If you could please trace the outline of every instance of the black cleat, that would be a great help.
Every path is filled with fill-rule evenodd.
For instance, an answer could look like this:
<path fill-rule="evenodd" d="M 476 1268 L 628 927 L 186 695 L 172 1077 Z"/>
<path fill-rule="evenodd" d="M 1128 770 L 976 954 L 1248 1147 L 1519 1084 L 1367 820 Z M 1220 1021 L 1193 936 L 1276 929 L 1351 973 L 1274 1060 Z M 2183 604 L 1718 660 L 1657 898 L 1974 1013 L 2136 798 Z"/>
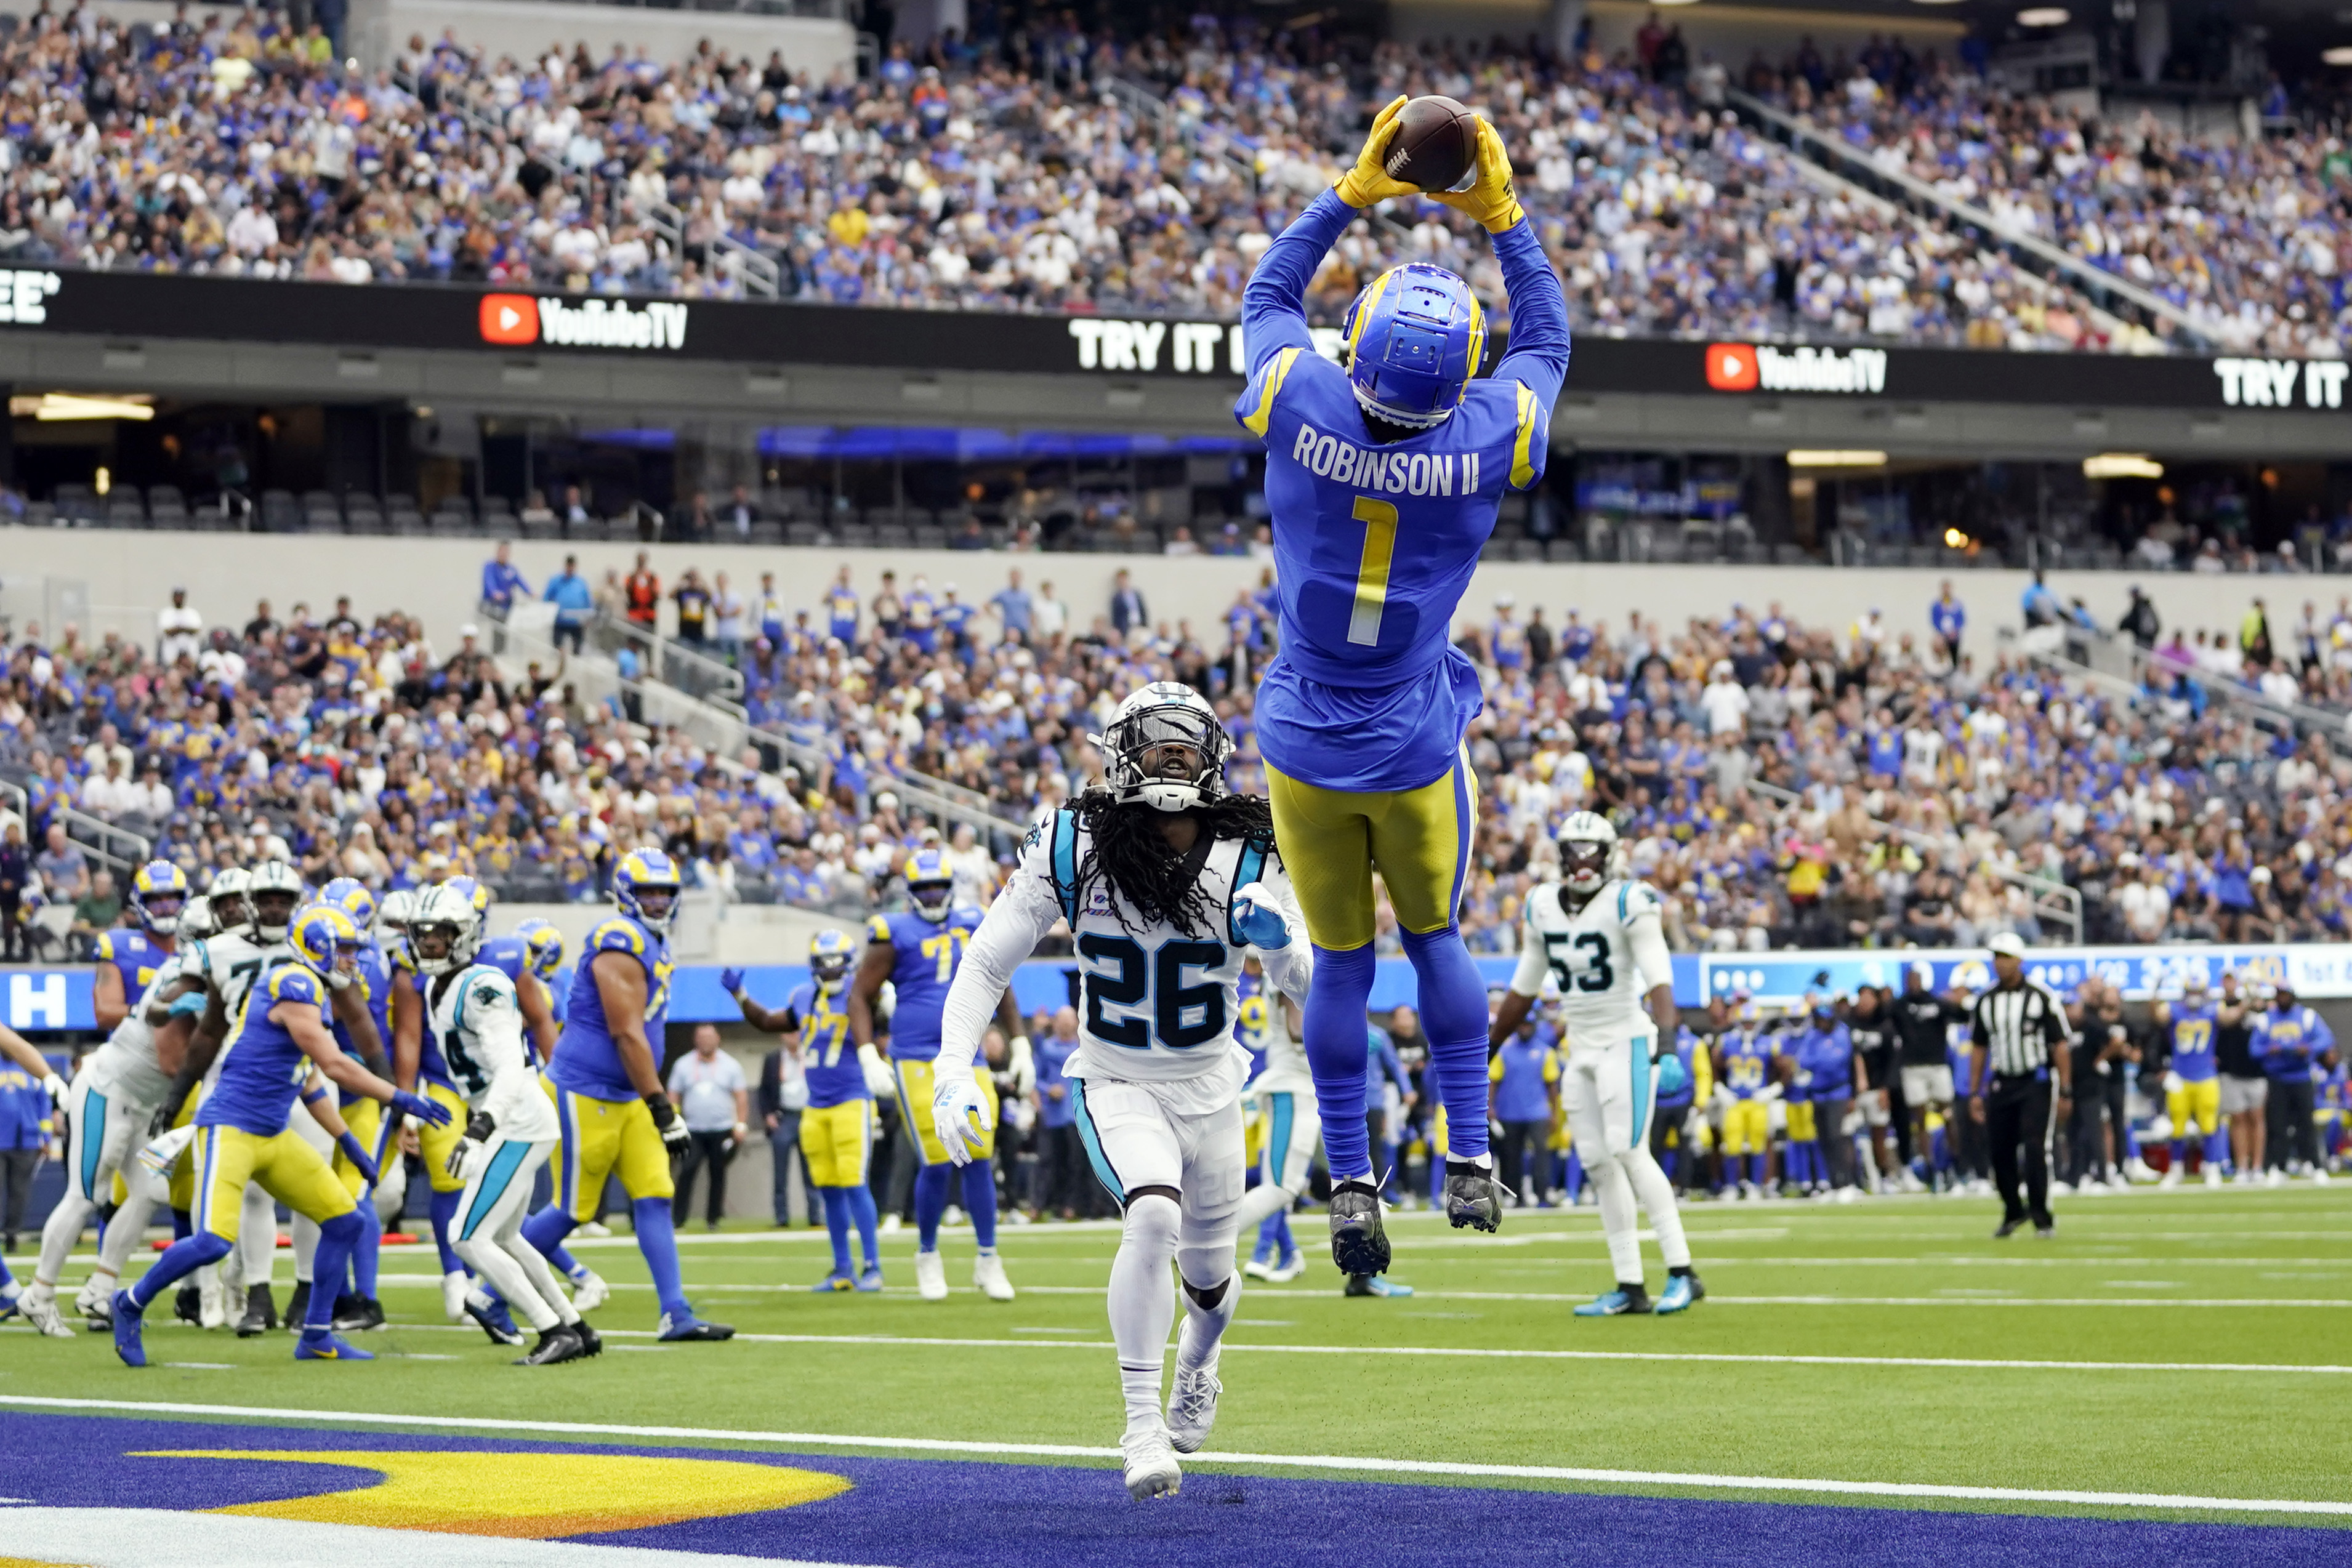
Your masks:
<path fill-rule="evenodd" d="M 201 1325 L 202 1320 L 200 1290 L 194 1283 L 180 1285 L 174 1293 L 173 1312 L 175 1320 Z"/>
<path fill-rule="evenodd" d="M 515 1361 L 512 1364 L 530 1366 L 552 1364 L 580 1359 L 587 1354 L 572 1328 L 560 1325 L 541 1333 L 536 1344 L 530 1354 Z"/>
<path fill-rule="evenodd" d="M 1377 1189 L 1365 1180 L 1349 1180 L 1335 1185 L 1329 1199 L 1328 1211 L 1333 1260 L 1341 1272 L 1351 1277 L 1380 1275 L 1391 1265 L 1391 1247 L 1385 1232 L 1381 1201 Z"/>
<path fill-rule="evenodd" d="M 1467 1227 L 1491 1233 L 1500 1229 L 1503 1188 L 1489 1170 L 1466 1162 L 1448 1160 L 1444 1186 L 1444 1204 L 1450 1225 L 1457 1228 Z"/>
<path fill-rule="evenodd" d="M 334 1332 L 340 1333 L 361 1332 L 383 1327 L 386 1321 L 380 1301 L 353 1295 L 339 1298 L 332 1327 Z"/>
<path fill-rule="evenodd" d="M 2034 1227 L 2036 1237 L 2042 1239 L 2050 1239 L 2055 1236 L 2055 1218 L 2046 1217 L 2035 1222 Z"/>
<path fill-rule="evenodd" d="M 583 1320 L 567 1326 L 581 1343 L 583 1357 L 593 1357 L 600 1354 L 602 1348 L 601 1336 Z"/>
<path fill-rule="evenodd" d="M 310 1282 L 297 1280 L 282 1321 L 288 1330 L 299 1334 L 304 1332 L 308 1322 L 308 1313 L 312 1286 Z M 270 1326 L 277 1326 L 274 1322 Z"/>
<path fill-rule="evenodd" d="M 2005 1218 L 1993 1234 L 1995 1239 L 2005 1239 L 2024 1227 L 2027 1222 L 2023 1216 Z"/>
<path fill-rule="evenodd" d="M 248 1286 L 245 1311 L 235 1325 L 235 1332 L 239 1338 L 255 1337 L 274 1329 L 278 1321 L 268 1285 Z M 295 1300 L 299 1301 L 304 1288 L 298 1284 Z"/>

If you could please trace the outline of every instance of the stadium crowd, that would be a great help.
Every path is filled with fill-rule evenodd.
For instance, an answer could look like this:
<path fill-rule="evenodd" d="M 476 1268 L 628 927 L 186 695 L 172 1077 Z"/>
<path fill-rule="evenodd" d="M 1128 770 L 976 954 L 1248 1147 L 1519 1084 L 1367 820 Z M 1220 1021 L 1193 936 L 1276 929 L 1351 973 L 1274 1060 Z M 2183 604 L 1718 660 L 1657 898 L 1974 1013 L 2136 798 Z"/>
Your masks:
<path fill-rule="evenodd" d="M 1721 68 L 1662 74 L 1649 58 L 1387 43 L 1357 56 L 1316 37 L 1197 23 L 1189 33 L 1124 37 L 1020 33 L 979 49 L 950 33 L 915 53 L 895 45 L 869 79 L 810 80 L 772 54 L 764 63 L 706 47 L 680 63 L 560 47 L 522 61 L 412 37 L 394 70 L 364 76 L 273 11 L 223 11 L 136 29 L 81 9 L 37 15 L 0 47 L 9 80 L 0 188 L 0 255 L 28 263 L 341 280 L 527 281 L 550 288 L 697 296 L 744 294 L 754 252 L 773 261 L 784 298 L 890 305 L 1233 315 L 1255 256 L 1311 193 L 1328 184 L 1372 104 L 1398 92 L 1444 91 L 1483 106 L 1523 156 L 1522 188 L 1583 329 L 1644 333 L 1866 335 L 2018 348 L 2109 347 L 2114 321 L 1941 225 L 1823 185 L 1723 106 Z M 1501 290 L 1484 246 L 1445 208 L 1427 204 L 1353 228 L 1317 281 L 1315 308 L 1335 322 L 1362 279 L 1403 258 L 1462 268 L 1499 308 Z M 1987 121 L 1966 78 L 1932 59 L 1906 73 L 1919 127 Z M 2058 231 L 2101 256 L 2140 219 L 2124 215 Z M 2334 244 L 2309 173 L 2288 226 Z M 2317 298 L 2305 301 L 2299 342 L 2325 352 Z M 2297 142 L 2258 156 L 2300 169 L 2320 156 Z M 1980 139 L 1954 141 L 1956 167 L 1988 163 Z M 2179 150 L 2182 169 L 2223 153 Z"/>

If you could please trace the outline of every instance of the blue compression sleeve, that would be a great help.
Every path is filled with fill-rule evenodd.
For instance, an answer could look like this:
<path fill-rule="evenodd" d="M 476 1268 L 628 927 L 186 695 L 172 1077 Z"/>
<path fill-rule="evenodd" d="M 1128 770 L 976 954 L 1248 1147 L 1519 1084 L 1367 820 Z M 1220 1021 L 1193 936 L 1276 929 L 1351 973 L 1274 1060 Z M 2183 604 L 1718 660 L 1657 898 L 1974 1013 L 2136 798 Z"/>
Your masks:
<path fill-rule="evenodd" d="M 521 1228 L 522 1234 L 534 1249 L 551 1260 L 567 1255 L 561 1244 L 576 1227 L 576 1221 L 558 1206 L 551 1204 L 530 1217 Z"/>
<path fill-rule="evenodd" d="M 309 1300 L 307 1320 L 302 1328 L 303 1334 L 324 1334 L 331 1331 L 338 1285 L 342 1279 L 363 1228 L 357 1211 L 350 1211 L 320 1224 L 318 1248 L 314 1257 L 314 1285 Z"/>
<path fill-rule="evenodd" d="M 456 1217 L 462 1196 L 462 1190 L 446 1192 L 436 1191 L 431 1194 L 430 1224 L 440 1259 L 441 1270 L 444 1274 L 464 1271 L 463 1262 L 456 1254 L 449 1239 L 449 1225 Z"/>
<path fill-rule="evenodd" d="M 354 1294 L 371 1301 L 376 1297 L 379 1280 L 380 1245 L 383 1230 L 370 1194 L 358 1207 L 362 1228 L 352 1253 L 352 1271 Z"/>
<path fill-rule="evenodd" d="M 1455 925 L 1427 934 L 1405 934 L 1402 941 L 1417 979 L 1421 1019 L 1429 1039 L 1432 1068 L 1448 1119 L 1449 1160 L 1470 1160 L 1487 1154 L 1488 1059 L 1486 1050 L 1487 1019 L 1485 984 Z"/>
<path fill-rule="evenodd" d="M 851 1259 L 849 1244 L 849 1207 L 846 1188 L 823 1187 L 817 1190 L 821 1197 L 832 1249 L 834 1272 L 847 1276 L 851 1271 Z"/>
<path fill-rule="evenodd" d="M 940 1227 L 948 1201 L 950 1184 L 954 1169 L 952 1166 L 943 1163 L 922 1167 L 917 1174 L 914 1184 L 914 1205 L 919 1234 L 919 1251 L 936 1251 Z"/>
<path fill-rule="evenodd" d="M 996 1243 L 998 1201 L 992 1160 L 975 1160 L 962 1168 L 961 1186 L 965 1210 L 972 1224 L 978 1247 L 984 1251 L 992 1250 Z"/>
<path fill-rule="evenodd" d="M 129 1291 L 133 1301 L 142 1312 L 162 1291 L 205 1265 L 216 1262 L 230 1252 L 233 1245 L 226 1239 L 211 1232 L 192 1235 L 172 1244 Z"/>
<path fill-rule="evenodd" d="M 638 1246 L 652 1275 L 661 1311 L 682 1318 L 692 1312 L 683 1294 L 680 1267 L 672 1218 L 670 1197 L 648 1197 L 634 1200 L 632 1209 Z"/>
<path fill-rule="evenodd" d="M 1316 946 L 1314 981 L 1305 1006 L 1302 1038 L 1321 1112 L 1328 1163 L 1333 1180 L 1370 1179 L 1372 1174 L 1365 1113 L 1367 1074 L 1366 1015 L 1377 962 L 1371 946 L 1336 951 Z"/>
<path fill-rule="evenodd" d="M 862 1184 L 847 1190 L 851 1217 L 856 1227 L 866 1269 L 879 1268 L 877 1232 L 878 1218 L 876 1203 L 869 1186 Z"/>

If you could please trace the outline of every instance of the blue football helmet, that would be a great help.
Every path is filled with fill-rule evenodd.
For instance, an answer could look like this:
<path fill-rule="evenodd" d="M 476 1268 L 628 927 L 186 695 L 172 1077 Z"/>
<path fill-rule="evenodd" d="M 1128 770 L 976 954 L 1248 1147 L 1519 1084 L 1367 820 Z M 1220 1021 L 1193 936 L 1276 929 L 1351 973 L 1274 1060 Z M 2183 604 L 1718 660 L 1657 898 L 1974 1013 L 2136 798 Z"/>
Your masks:
<path fill-rule="evenodd" d="M 1428 263 L 1411 263 L 1390 269 L 1369 283 L 1351 304 L 1342 324 L 1351 388 L 1360 404 L 1370 414 L 1390 423 L 1429 430 L 1444 423 L 1460 403 L 1483 358 L 1486 332 L 1482 308 L 1465 278 Z"/>
<path fill-rule="evenodd" d="M 543 984 L 551 984 L 564 958 L 565 944 L 561 931 L 549 921 L 539 917 L 531 917 L 518 924 L 512 935 L 523 942 L 529 971 Z"/>
<path fill-rule="evenodd" d="M 911 901 L 921 916 L 935 923 L 944 923 L 953 901 L 953 877 L 942 853 L 934 848 L 918 851 L 905 862 L 904 876 Z"/>
<path fill-rule="evenodd" d="M 373 893 L 362 883 L 352 877 L 339 877 L 331 880 L 320 890 L 318 900 L 342 907 L 351 916 L 355 925 L 364 934 L 372 927 L 377 909 L 377 902 Z"/>
<path fill-rule="evenodd" d="M 478 921 L 487 917 L 494 901 L 494 896 L 489 888 L 472 876 L 461 874 L 449 879 L 446 885 L 458 890 L 469 902 Z"/>
<path fill-rule="evenodd" d="M 821 993 L 830 995 L 840 988 L 848 976 L 854 955 L 852 945 L 847 936 L 836 928 L 827 928 L 818 933 L 811 944 L 809 963 L 814 981 Z"/>
<path fill-rule="evenodd" d="M 620 911 L 656 932 L 667 932 L 673 917 L 681 881 L 674 861 L 660 849 L 638 848 L 625 856 L 612 877 L 612 897 Z"/>
<path fill-rule="evenodd" d="M 348 982 L 348 975 L 341 973 L 345 958 L 356 960 L 361 940 L 359 930 L 347 912 L 333 904 L 317 902 L 305 908 L 291 920 L 285 938 L 296 961 L 330 984 L 339 987 Z"/>
<path fill-rule="evenodd" d="M 141 923 L 148 931 L 160 936 L 171 936 L 178 930 L 190 891 L 189 880 L 180 867 L 167 860 L 155 860 L 142 866 L 133 877 L 131 903 Z"/>

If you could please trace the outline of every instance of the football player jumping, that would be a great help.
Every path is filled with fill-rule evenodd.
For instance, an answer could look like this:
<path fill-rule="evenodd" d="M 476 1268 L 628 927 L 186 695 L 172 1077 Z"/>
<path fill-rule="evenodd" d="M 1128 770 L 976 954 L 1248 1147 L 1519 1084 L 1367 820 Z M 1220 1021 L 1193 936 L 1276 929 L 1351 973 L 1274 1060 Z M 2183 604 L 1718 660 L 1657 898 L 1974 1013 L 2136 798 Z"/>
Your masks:
<path fill-rule="evenodd" d="M 1127 1410 L 1124 1482 L 1138 1500 L 1175 1493 L 1182 1474 L 1175 1454 L 1201 1448 L 1216 1416 L 1218 1347 L 1241 1294 L 1234 1251 L 1247 1168 L 1240 1097 L 1249 1059 L 1234 1036 L 1244 958 L 1255 953 L 1272 987 L 1297 998 L 1307 993 L 1312 962 L 1276 851 L 1266 802 L 1225 792 L 1223 769 L 1233 746 L 1212 707 L 1189 686 L 1157 682 L 1129 696 L 1095 742 L 1105 758 L 1106 783 L 1039 821 L 1027 836 L 1015 873 L 975 932 L 948 995 L 931 1111 L 939 1141 L 960 1164 L 982 1148 L 990 1114 L 969 1062 L 1015 968 L 1060 920 L 1074 935 L 1083 986 L 1081 1045 L 1068 1061 L 1076 1129 L 1097 1176 L 1123 1207 L 1125 1227 L 1109 1280 L 1108 1306 Z M 1180 1292 L 1185 1315 L 1165 1417 L 1160 1398 L 1165 1347 Z M 1170 1291 L 1170 1262 L 1181 1275 L 1181 1292 Z"/>
<path fill-rule="evenodd" d="M 1497 1050 L 1525 1018 L 1548 972 L 1558 979 L 1568 1051 L 1561 1093 L 1575 1149 L 1596 1189 L 1617 1288 L 1574 1311 L 1580 1317 L 1684 1311 L 1705 1294 L 1692 1264 L 1672 1184 L 1649 1150 L 1648 1134 L 1663 1073 L 1682 1071 L 1674 1050 L 1679 1019 L 1673 998 L 1671 963 L 1661 924 L 1659 895 L 1644 883 L 1612 878 L 1611 862 L 1617 839 L 1607 820 L 1581 810 L 1568 818 L 1559 837 L 1562 879 L 1538 886 L 1526 900 L 1519 963 L 1492 1026 L 1489 1040 Z M 1650 1219 L 1670 1274 L 1665 1291 L 1654 1306 L 1644 1289 L 1635 1201 Z"/>
<path fill-rule="evenodd" d="M 1418 192 L 1383 171 L 1405 99 L 1382 110 L 1356 164 L 1270 244 L 1245 288 L 1243 315 L 1252 369 L 1235 415 L 1266 447 L 1265 491 L 1277 569 L 1281 647 L 1256 695 L 1255 716 L 1278 841 L 1315 950 L 1317 983 L 1302 1025 L 1335 1185 L 1329 1212 L 1334 1262 L 1350 1277 L 1381 1274 L 1390 1260 L 1364 1115 L 1366 1010 L 1375 974 L 1373 871 L 1380 872 L 1413 970 L 1437 1087 L 1452 1132 L 1444 1202 L 1451 1224 L 1496 1230 L 1502 1214 L 1487 1148 L 1486 994 L 1456 920 L 1475 834 L 1476 785 L 1461 738 L 1484 703 L 1475 667 L 1449 643 L 1449 626 L 1507 491 L 1534 487 L 1544 467 L 1550 408 L 1567 370 L 1570 339 L 1563 288 L 1512 191 L 1509 160 L 1494 128 L 1481 121 L 1475 177 L 1465 192 L 1434 195 L 1487 228 L 1512 309 L 1508 351 L 1488 379 L 1476 379 L 1486 335 L 1482 306 L 1462 277 L 1419 262 L 1381 273 L 1357 297 L 1343 322 L 1346 371 L 1316 353 L 1303 294 L 1337 237 L 1373 203 Z"/>

